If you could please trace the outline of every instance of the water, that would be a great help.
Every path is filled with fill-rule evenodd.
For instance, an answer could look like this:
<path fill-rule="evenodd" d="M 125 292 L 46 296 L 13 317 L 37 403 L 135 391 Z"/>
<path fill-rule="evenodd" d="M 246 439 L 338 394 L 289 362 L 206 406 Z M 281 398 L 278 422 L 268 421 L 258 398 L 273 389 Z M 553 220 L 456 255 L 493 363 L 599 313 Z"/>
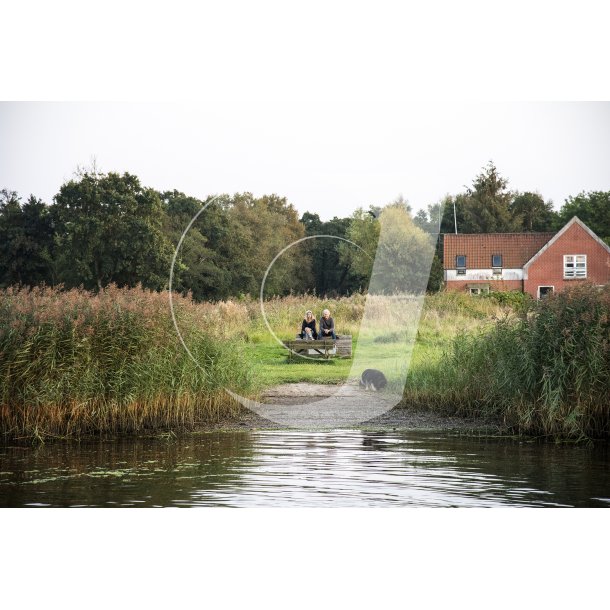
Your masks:
<path fill-rule="evenodd" d="M 483 439 L 441 433 L 340 431 L 325 432 L 271 431 L 206 433 L 174 439 L 127 439 L 50 444 L 39 447 L 0 447 L 0 507 L 49 506 L 62 507 L 75 506 L 120 507 L 133 506 L 222 506 L 243 507 L 338 506 L 383 507 L 400 506 L 483 507 L 506 506 L 566 506 L 599 507 L 610 506 L 610 476 L 608 444 L 575 446 L 500 439 Z"/>

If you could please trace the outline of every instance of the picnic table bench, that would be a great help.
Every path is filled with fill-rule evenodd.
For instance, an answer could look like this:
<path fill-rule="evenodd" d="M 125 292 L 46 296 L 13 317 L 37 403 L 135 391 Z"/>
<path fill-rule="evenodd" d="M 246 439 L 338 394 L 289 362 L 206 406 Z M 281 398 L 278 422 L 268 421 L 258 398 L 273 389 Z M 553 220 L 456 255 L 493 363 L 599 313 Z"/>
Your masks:
<path fill-rule="evenodd" d="M 335 340 L 328 338 L 313 340 L 295 339 L 287 341 L 284 344 L 289 351 L 288 356 L 290 360 L 295 354 L 307 356 L 313 355 L 315 357 L 319 356 L 328 359 L 332 357 L 351 358 L 352 354 L 352 339 L 351 335 L 341 335 Z"/>

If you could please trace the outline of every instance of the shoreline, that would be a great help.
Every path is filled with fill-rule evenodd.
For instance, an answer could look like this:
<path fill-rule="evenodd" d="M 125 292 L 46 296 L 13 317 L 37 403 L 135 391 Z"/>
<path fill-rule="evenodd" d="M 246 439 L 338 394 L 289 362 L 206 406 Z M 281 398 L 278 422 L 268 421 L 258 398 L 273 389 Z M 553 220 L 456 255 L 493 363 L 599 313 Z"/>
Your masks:
<path fill-rule="evenodd" d="M 459 433 L 464 435 L 505 437 L 516 436 L 498 420 L 446 415 L 424 408 L 402 407 L 398 406 L 372 418 L 359 423 L 333 426 L 325 425 L 321 426 L 311 425 L 297 426 L 285 425 L 264 417 L 240 405 L 237 415 L 224 417 L 216 421 L 202 421 L 194 424 L 168 429 L 144 429 L 138 432 L 125 432 L 95 431 L 79 436 L 60 436 L 44 434 L 38 439 L 27 437 L 9 437 L 0 439 L 0 447 L 15 444 L 22 446 L 34 446 L 50 442 L 83 442 L 102 439 L 106 440 L 135 438 L 168 439 L 191 435 L 194 436 L 217 432 L 252 432 L 268 430 L 301 431 L 319 431 L 356 430 L 385 432 L 390 431 L 420 431 L 446 433 Z M 300 382 L 301 383 L 281 384 L 265 389 L 259 397 L 265 403 L 287 406 L 298 405 L 302 413 L 304 403 L 312 403 L 332 396 L 341 384 L 315 384 Z M 353 380 L 346 385 L 357 386 L 357 382 Z M 363 392 L 362 398 L 367 399 L 368 395 Z"/>
<path fill-rule="evenodd" d="M 215 422 L 206 422 L 191 430 L 193 434 L 221 431 L 232 432 L 266 430 L 325 431 L 337 430 L 402 431 L 457 432 L 476 435 L 487 434 L 506 436 L 511 435 L 507 426 L 497 419 L 467 417 L 456 415 L 445 415 L 423 407 L 419 408 L 396 406 L 379 415 L 358 423 L 333 426 L 323 425 L 305 425 L 301 426 L 285 425 L 264 417 L 253 411 L 240 406 L 240 413 L 235 417 L 228 417 Z M 354 390 L 352 396 L 358 392 L 358 381 L 353 379 L 344 384 L 315 384 L 307 382 L 285 383 L 266 388 L 258 398 L 266 404 L 283 406 L 289 409 L 293 406 L 303 412 L 303 404 L 316 402 L 333 396 L 339 386 L 351 386 Z M 365 400 L 371 395 L 361 390 L 360 398 Z M 349 397 L 343 396 L 336 399 L 339 404 Z"/>

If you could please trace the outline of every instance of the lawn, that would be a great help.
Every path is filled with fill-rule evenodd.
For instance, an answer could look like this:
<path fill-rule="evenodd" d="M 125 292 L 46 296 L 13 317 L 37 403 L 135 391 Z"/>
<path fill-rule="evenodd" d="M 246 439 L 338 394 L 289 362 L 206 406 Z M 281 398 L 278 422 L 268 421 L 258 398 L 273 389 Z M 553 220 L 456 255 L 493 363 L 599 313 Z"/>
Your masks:
<path fill-rule="evenodd" d="M 349 359 L 312 360 L 296 356 L 288 360 L 288 351 L 275 341 L 253 308 L 247 328 L 243 329 L 246 340 L 245 352 L 249 365 L 253 370 L 256 386 L 258 390 L 278 384 L 303 382 L 332 384 L 344 382 L 350 378 L 357 378 L 365 368 L 377 368 L 384 371 L 391 384 L 403 384 L 406 371 L 410 379 L 415 380 L 439 364 L 445 352 L 451 349 L 453 339 L 458 333 L 474 331 L 508 312 L 493 301 L 448 294 L 425 297 L 419 318 L 419 303 L 406 303 L 401 309 L 405 316 L 396 315 L 396 304 L 388 306 L 389 300 L 376 296 L 368 312 L 364 312 L 362 295 L 329 301 L 310 297 L 289 297 L 275 300 L 270 310 L 269 321 L 279 339 L 293 338 L 300 319 L 300 310 L 308 307 L 315 311 L 330 306 L 339 334 L 353 334 L 353 358 Z M 366 324 L 359 333 L 359 326 L 363 321 L 363 316 L 368 316 Z"/>

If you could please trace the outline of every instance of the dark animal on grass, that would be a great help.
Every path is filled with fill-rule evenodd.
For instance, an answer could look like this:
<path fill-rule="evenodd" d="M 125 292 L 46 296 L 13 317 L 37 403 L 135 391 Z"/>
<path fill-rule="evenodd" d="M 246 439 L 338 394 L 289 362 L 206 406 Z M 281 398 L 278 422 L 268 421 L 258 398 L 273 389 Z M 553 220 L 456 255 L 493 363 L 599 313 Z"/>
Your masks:
<path fill-rule="evenodd" d="M 367 369 L 362 373 L 359 385 L 367 390 L 372 389 L 373 391 L 377 391 L 383 389 L 387 384 L 387 380 L 385 376 L 381 371 L 374 369 Z"/>

